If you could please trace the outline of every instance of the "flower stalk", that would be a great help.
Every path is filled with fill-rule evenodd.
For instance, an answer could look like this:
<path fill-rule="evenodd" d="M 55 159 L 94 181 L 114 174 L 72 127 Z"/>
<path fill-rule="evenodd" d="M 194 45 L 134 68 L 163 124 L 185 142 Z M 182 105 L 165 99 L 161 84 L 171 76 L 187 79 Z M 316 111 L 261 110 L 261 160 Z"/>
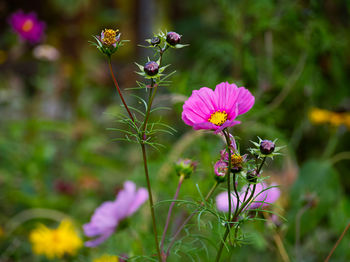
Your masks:
<path fill-rule="evenodd" d="M 163 251 L 164 244 L 165 238 L 169 225 L 172 212 L 172 210 L 175 204 L 176 199 L 177 200 L 180 189 L 185 178 L 185 176 L 186 175 L 182 174 L 179 179 L 179 181 L 175 194 L 173 198 L 174 201 L 171 202 L 168 212 L 166 222 L 163 233 L 161 241 L 160 248 L 162 253 L 162 257 L 163 261 L 166 261 L 166 257 Z"/>
<path fill-rule="evenodd" d="M 219 248 L 215 261 L 215 262 L 219 262 L 226 239 L 230 232 L 230 228 L 228 227 L 232 227 L 233 224 L 231 223 L 233 222 L 237 219 L 240 214 L 248 204 L 249 204 L 253 197 L 256 189 L 256 184 L 254 184 L 253 187 L 252 191 L 247 201 L 243 202 L 241 206 L 238 210 L 234 215 L 232 219 L 232 220 L 229 221 L 228 225 L 229 225 L 226 229 L 220 245 Z M 260 165 L 257 169 L 256 173 L 259 174 L 265 162 L 266 158 L 266 156 L 265 156 L 262 161 Z M 229 207 L 232 205 L 230 201 L 229 203 Z M 248 185 L 247 190 L 248 191 L 250 187 Z"/>
<path fill-rule="evenodd" d="M 172 240 L 169 245 L 166 252 L 165 258 L 167 258 L 169 256 L 171 248 L 175 243 L 177 237 L 185 226 L 192 218 L 197 212 L 199 209 L 197 208 L 194 212 L 190 214 L 178 228 L 172 238 Z M 216 181 L 215 183 L 209 191 L 201 205 L 202 206 L 205 204 L 215 191 L 219 184 L 220 183 Z"/>
<path fill-rule="evenodd" d="M 119 95 L 126 110 L 130 118 L 135 123 L 134 118 L 131 113 L 127 105 L 121 92 L 120 88 L 116 79 L 114 75 L 111 63 L 111 59 L 109 57 L 108 62 L 108 63 L 110 71 L 111 77 L 112 75 L 113 82 L 117 90 Z"/>

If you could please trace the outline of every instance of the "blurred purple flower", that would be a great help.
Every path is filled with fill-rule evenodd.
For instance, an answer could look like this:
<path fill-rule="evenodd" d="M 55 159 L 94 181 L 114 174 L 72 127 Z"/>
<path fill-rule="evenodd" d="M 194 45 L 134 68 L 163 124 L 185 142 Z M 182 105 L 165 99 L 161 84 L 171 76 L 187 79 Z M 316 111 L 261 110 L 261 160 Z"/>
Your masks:
<path fill-rule="evenodd" d="M 96 209 L 91 219 L 90 223 L 83 225 L 84 232 L 86 236 L 91 237 L 98 237 L 93 240 L 85 242 L 85 246 L 90 247 L 94 247 L 100 244 L 106 240 L 114 232 L 120 221 L 130 216 L 137 211 L 137 210 L 148 198 L 148 194 L 146 189 L 142 188 L 136 189 L 136 185 L 132 181 L 127 181 L 124 183 L 124 187 L 118 194 L 115 201 L 109 201 L 105 202 L 100 206 Z"/>
<path fill-rule="evenodd" d="M 31 43 L 34 44 L 40 42 L 43 36 L 45 27 L 46 27 L 44 22 L 39 20 L 35 12 L 25 13 L 21 10 L 14 13 L 10 16 L 8 21 L 12 28 L 19 36 L 22 40 L 26 40 Z"/>
<path fill-rule="evenodd" d="M 198 90 L 194 90 L 188 100 L 183 104 L 182 120 L 188 125 L 193 126 L 194 130 L 204 129 L 215 130 L 215 134 L 221 132 L 224 128 L 233 126 L 241 122 L 235 120 L 237 116 L 245 113 L 250 110 L 254 103 L 255 99 L 254 97 L 246 88 L 242 87 L 238 88 L 235 84 L 229 84 L 228 82 L 224 82 L 217 85 L 214 91 L 210 88 L 204 87 Z"/>
<path fill-rule="evenodd" d="M 270 188 L 264 183 L 257 183 L 255 191 L 253 198 L 252 197 L 253 201 L 244 209 L 255 209 L 267 207 L 277 201 L 280 195 L 280 190 L 275 184 L 271 184 Z M 217 195 L 216 200 L 217 209 L 224 212 L 228 212 L 229 208 L 228 203 L 228 196 L 227 192 L 223 192 Z M 234 211 L 236 206 L 237 200 L 236 196 L 234 192 L 232 192 L 231 200 L 232 202 L 232 209 L 230 209 Z M 245 194 L 247 187 L 243 187 L 239 195 L 239 203 L 242 204 Z M 249 186 L 247 199 L 250 194 L 253 187 L 252 185 Z"/>

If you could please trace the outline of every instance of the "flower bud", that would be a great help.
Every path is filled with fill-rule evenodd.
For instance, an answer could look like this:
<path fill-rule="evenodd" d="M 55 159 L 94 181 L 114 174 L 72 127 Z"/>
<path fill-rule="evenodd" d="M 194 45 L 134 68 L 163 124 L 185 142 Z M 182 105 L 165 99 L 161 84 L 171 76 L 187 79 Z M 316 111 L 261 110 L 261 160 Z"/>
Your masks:
<path fill-rule="evenodd" d="M 174 32 L 168 32 L 167 35 L 166 39 L 167 43 L 173 46 L 175 46 L 175 45 L 180 43 L 181 37 L 178 33 Z"/>
<path fill-rule="evenodd" d="M 265 155 L 268 155 L 274 152 L 275 148 L 275 146 L 274 142 L 273 142 L 269 140 L 262 140 L 260 144 L 260 152 Z"/>
<path fill-rule="evenodd" d="M 247 178 L 248 182 L 252 183 L 256 183 L 257 179 L 257 174 L 255 170 L 251 170 L 249 171 L 248 171 L 246 175 L 246 180 Z"/>
<path fill-rule="evenodd" d="M 153 37 L 150 42 L 152 46 L 156 46 L 156 45 L 160 44 L 160 38 L 158 37 Z"/>
<path fill-rule="evenodd" d="M 223 182 L 225 180 L 226 172 L 227 174 L 228 165 L 226 161 L 220 160 L 216 162 L 214 166 L 215 179 L 219 182 Z"/>
<path fill-rule="evenodd" d="M 189 178 L 194 171 L 195 171 L 197 164 L 196 162 L 191 160 L 192 159 L 179 159 L 175 164 L 175 170 L 178 176 L 184 175 L 186 177 L 184 178 Z"/>
<path fill-rule="evenodd" d="M 149 61 L 151 62 L 147 62 L 144 67 L 144 71 L 147 75 L 152 76 L 156 75 L 157 74 L 159 69 L 159 65 L 155 62 L 153 61 Z"/>

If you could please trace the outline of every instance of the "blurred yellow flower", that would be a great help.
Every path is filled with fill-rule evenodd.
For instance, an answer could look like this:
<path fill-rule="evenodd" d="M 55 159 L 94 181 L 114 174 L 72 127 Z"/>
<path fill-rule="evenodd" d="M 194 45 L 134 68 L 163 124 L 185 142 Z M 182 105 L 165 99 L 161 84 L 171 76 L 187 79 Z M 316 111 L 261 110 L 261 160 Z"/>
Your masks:
<path fill-rule="evenodd" d="M 341 113 L 337 113 L 335 112 L 330 114 L 329 123 L 336 127 L 339 126 L 344 123 L 345 117 L 344 119 L 345 114 Z"/>
<path fill-rule="evenodd" d="M 330 112 L 329 111 L 316 108 L 314 108 L 310 111 L 309 116 L 309 118 L 312 123 L 314 124 L 318 124 L 327 123 L 327 120 L 328 122 L 330 116 Z"/>
<path fill-rule="evenodd" d="M 117 256 L 107 255 L 107 254 L 100 257 L 93 260 L 93 262 L 118 262 L 119 260 Z"/>
<path fill-rule="evenodd" d="M 67 220 L 63 220 L 57 229 L 52 229 L 48 228 L 44 225 L 39 225 L 36 229 L 32 230 L 29 236 L 29 239 L 32 244 L 32 248 L 34 253 L 38 255 L 45 255 L 48 259 L 57 258 L 62 258 L 65 254 L 74 255 L 78 249 L 82 246 L 82 241 L 75 230 L 72 223 Z"/>
<path fill-rule="evenodd" d="M 349 130 L 350 128 L 350 113 L 348 112 L 334 112 L 317 108 L 313 108 L 309 113 L 309 117 L 310 121 L 314 124 L 323 124 L 327 123 L 337 127 L 341 125 L 345 125 Z"/>

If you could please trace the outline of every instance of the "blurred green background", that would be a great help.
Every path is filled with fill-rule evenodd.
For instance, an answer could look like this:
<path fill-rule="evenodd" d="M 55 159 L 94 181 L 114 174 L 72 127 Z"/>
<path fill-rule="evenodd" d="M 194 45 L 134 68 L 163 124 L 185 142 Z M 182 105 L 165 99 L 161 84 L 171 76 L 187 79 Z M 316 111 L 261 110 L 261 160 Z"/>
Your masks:
<path fill-rule="evenodd" d="M 160 30 L 176 31 L 182 35 L 182 43 L 189 43 L 189 47 L 167 53 L 163 60 L 177 71 L 170 88 L 160 90 L 155 104 L 171 106 L 171 110 L 158 112 L 154 119 L 160 118 L 178 131 L 174 136 L 160 135 L 157 139 L 167 147 L 159 151 L 149 150 L 150 170 L 155 199 L 163 200 L 172 198 L 178 181 L 171 164 L 180 157 L 190 157 L 200 162 L 196 174 L 183 185 L 180 198 L 200 200 L 196 184 L 206 193 L 213 183 L 213 166 L 223 146 L 222 140 L 212 134 L 193 131 L 181 121 L 182 104 L 193 90 L 205 86 L 212 88 L 222 81 L 234 82 L 249 89 L 256 98 L 256 105 L 241 119 L 243 123 L 233 129 L 244 153 L 251 144 L 250 140 L 278 138 L 277 146 L 286 145 L 282 156 L 269 163 L 264 173 L 281 186 L 282 194 L 275 211 L 288 219 L 274 229 L 263 222 L 245 225 L 249 244 L 233 250 L 223 261 L 283 261 L 274 241 L 276 233 L 281 237 L 291 261 L 323 261 L 350 220 L 349 132 L 350 90 L 350 1 L 330 0 L 321 1 L 215 0 L 170 1 L 166 0 L 117 0 L 111 1 L 73 0 L 19 1 L 0 2 L 0 229 L 0 261 L 46 261 L 44 257 L 33 256 L 27 234 L 39 221 L 53 227 L 58 223 L 40 217 L 22 222 L 20 212 L 41 208 L 58 210 L 70 216 L 78 227 L 89 221 L 94 209 L 104 201 L 113 199 L 125 180 L 135 181 L 138 186 L 145 186 L 141 155 L 138 145 L 112 140 L 121 135 L 106 128 L 119 126 L 115 121 L 115 115 L 123 110 L 109 74 L 105 58 L 89 42 L 105 28 L 119 28 L 123 39 L 131 40 L 113 56 L 114 71 L 129 103 L 141 107 L 131 95 L 136 92 L 125 89 L 134 87 L 137 79 L 135 61 L 143 65 L 152 54 L 137 45 Z M 148 254 L 153 248 L 148 206 L 144 205 L 142 209 L 129 220 L 130 227 L 117 233 L 97 249 L 82 248 L 72 261 L 90 261 L 93 257 L 106 252 L 113 254 Z M 45 39 L 41 42 L 56 48 L 60 55 L 54 62 L 39 58 L 33 54 L 34 46 L 19 41 L 7 22 L 9 15 L 19 9 L 35 12 L 47 25 Z M 198 230 L 194 220 L 191 233 L 176 248 L 179 252 L 169 261 L 212 261 L 218 240 L 217 227 L 210 228 L 213 218 L 208 215 L 202 218 L 202 230 Z M 336 115 L 346 116 L 344 122 L 317 124 L 309 119 L 309 112 L 314 108 L 322 108 Z M 349 233 L 337 248 L 331 261 L 350 261 Z M 156 206 L 159 231 L 164 225 L 168 204 Z M 189 209 L 176 208 L 175 222 L 185 216 Z M 196 240 L 197 234 L 204 234 L 209 239 Z M 171 232 L 177 227 L 174 222 Z"/>

